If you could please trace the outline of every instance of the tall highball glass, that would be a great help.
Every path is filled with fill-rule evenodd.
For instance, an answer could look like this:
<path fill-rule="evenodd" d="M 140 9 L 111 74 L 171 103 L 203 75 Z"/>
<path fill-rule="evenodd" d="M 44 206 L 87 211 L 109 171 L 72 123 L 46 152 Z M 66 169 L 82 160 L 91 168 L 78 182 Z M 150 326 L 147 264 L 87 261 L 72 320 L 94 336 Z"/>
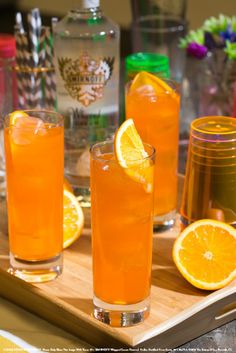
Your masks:
<path fill-rule="evenodd" d="M 150 308 L 150 296 L 152 253 L 153 202 L 153 192 L 154 148 L 149 145 L 145 145 L 147 157 L 137 161 L 138 165 L 126 169 L 121 167 L 115 159 L 112 140 L 96 144 L 91 148 L 91 195 L 92 239 L 94 303 L 94 316 L 99 320 L 112 326 L 130 326 L 141 322 L 148 316 Z"/>
<path fill-rule="evenodd" d="M 20 113 L 12 113 L 5 118 L 4 125 L 4 133 L 6 160 L 7 194 L 10 253 L 10 267 L 9 272 L 29 282 L 40 282 L 52 280 L 58 276 L 62 271 L 63 225 L 63 172 L 64 150 L 63 117 L 56 112 L 31 110 Z"/>
<path fill-rule="evenodd" d="M 153 145 L 157 153 L 157 163 L 155 164 L 154 191 L 154 228 L 158 229 L 171 227 L 175 223 L 177 202 L 177 191 L 178 177 L 177 173 L 178 163 L 178 149 L 179 117 L 180 103 L 179 86 L 175 82 L 168 80 L 163 81 L 164 85 L 160 90 L 153 82 L 153 86 L 144 83 L 142 87 L 133 88 L 132 83 L 127 85 L 126 98 L 126 119 L 132 118 L 139 133 L 143 141 Z"/>

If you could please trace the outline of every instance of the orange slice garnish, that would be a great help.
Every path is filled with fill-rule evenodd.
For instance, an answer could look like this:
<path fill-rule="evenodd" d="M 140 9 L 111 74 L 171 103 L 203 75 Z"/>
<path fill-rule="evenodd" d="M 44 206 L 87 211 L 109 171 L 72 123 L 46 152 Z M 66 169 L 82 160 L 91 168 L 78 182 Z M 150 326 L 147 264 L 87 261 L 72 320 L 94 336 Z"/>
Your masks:
<path fill-rule="evenodd" d="M 130 92 L 138 90 L 146 90 L 148 93 L 148 90 L 151 94 L 152 92 L 158 94 L 167 92 L 171 94 L 175 95 L 175 93 L 174 89 L 169 86 L 166 81 L 163 80 L 154 75 L 144 71 L 141 71 L 141 72 L 137 74 L 131 84 L 129 92 Z"/>
<path fill-rule="evenodd" d="M 131 84 L 129 89 L 128 94 L 137 94 L 137 92 L 141 98 L 142 96 L 149 97 L 155 97 L 159 95 L 167 94 L 177 101 L 179 101 L 179 96 L 177 92 L 167 83 L 169 81 L 165 81 L 160 78 L 145 71 L 141 71 L 136 75 Z"/>
<path fill-rule="evenodd" d="M 9 124 L 9 128 L 11 135 L 13 143 L 17 145 L 27 145 L 31 144 L 34 140 L 36 135 L 41 137 L 47 133 L 47 125 L 40 118 L 34 117 L 29 115 L 23 111 L 15 111 L 10 114 L 9 119 L 10 119 Z"/>
<path fill-rule="evenodd" d="M 201 289 L 210 290 L 220 289 L 230 283 L 236 276 L 236 231 L 232 226 L 220 221 L 208 219 L 204 219 L 190 224 L 180 235 L 175 241 L 173 249 L 173 259 L 177 267 L 186 280 L 196 287 Z"/>
<path fill-rule="evenodd" d="M 16 125 L 19 120 L 23 118 L 28 118 L 29 116 L 28 114 L 23 111 L 19 110 L 13 112 L 9 115 L 10 121 L 10 125 Z"/>
<path fill-rule="evenodd" d="M 148 159 L 148 155 L 145 149 L 142 141 L 135 127 L 134 123 L 132 119 L 127 119 L 120 127 L 117 132 L 115 136 L 115 152 L 116 158 L 119 164 L 130 177 L 134 180 L 143 184 L 147 192 L 151 192 L 153 184 L 153 170 L 154 166 L 152 160 Z"/>
<path fill-rule="evenodd" d="M 146 152 L 142 141 L 135 127 L 134 123 L 132 119 L 127 119 L 120 127 L 117 132 L 115 136 L 115 151 L 116 157 L 122 167 L 126 168 L 131 166 L 137 164 L 137 162 L 148 156 Z"/>

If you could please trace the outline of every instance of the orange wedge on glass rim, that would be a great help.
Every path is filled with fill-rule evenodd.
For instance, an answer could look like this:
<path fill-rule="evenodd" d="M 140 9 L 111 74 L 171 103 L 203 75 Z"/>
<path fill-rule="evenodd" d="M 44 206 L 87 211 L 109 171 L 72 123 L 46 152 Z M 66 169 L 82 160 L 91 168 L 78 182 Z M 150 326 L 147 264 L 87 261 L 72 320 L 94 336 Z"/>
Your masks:
<path fill-rule="evenodd" d="M 33 143 L 35 135 L 42 136 L 47 133 L 47 126 L 40 118 L 31 116 L 26 113 L 26 112 L 18 110 L 13 112 L 9 116 L 9 127 L 13 144 L 18 145 L 27 145 Z"/>
<path fill-rule="evenodd" d="M 158 95 L 165 93 L 165 94 L 169 94 L 174 98 L 178 100 L 179 100 L 179 96 L 171 86 L 167 83 L 169 81 L 165 81 L 158 77 L 145 71 L 141 71 L 136 75 L 131 84 L 128 93 L 130 94 L 135 93 L 133 92 L 139 93 L 140 96 L 145 95 Z"/>
<path fill-rule="evenodd" d="M 230 225 L 220 221 L 209 219 L 204 219 L 190 224 L 179 236 L 176 240 L 173 247 L 173 259 L 177 267 L 185 279 L 198 288 L 208 290 L 213 290 L 221 288 L 229 284 L 232 280 L 236 278 L 236 230 Z"/>
<path fill-rule="evenodd" d="M 63 221 L 63 247 L 64 249 L 70 246 L 76 240 L 79 238 L 82 232 L 83 227 L 84 223 L 84 216 L 83 211 L 77 199 L 72 192 L 71 192 L 64 188 L 63 207 L 64 212 Z"/>
<path fill-rule="evenodd" d="M 115 155 L 117 160 L 119 164 L 130 177 L 134 180 L 143 184 L 146 191 L 151 193 L 153 182 L 153 168 L 154 166 L 151 160 L 148 159 L 148 155 L 146 151 L 143 143 L 137 131 L 132 119 L 127 119 L 119 128 L 115 136 Z"/>
<path fill-rule="evenodd" d="M 20 118 L 25 118 L 29 117 L 29 115 L 23 111 L 19 110 L 13 112 L 9 115 L 10 121 L 10 125 L 16 125 L 18 120 L 22 119 Z"/>

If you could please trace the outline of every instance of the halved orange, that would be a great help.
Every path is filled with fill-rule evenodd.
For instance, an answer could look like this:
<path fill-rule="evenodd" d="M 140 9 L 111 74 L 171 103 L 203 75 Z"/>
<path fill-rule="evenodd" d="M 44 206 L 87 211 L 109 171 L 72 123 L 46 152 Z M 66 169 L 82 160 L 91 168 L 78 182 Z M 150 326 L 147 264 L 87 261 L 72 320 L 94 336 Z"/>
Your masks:
<path fill-rule="evenodd" d="M 135 127 L 134 123 L 132 119 L 127 119 L 120 127 L 117 132 L 115 136 L 115 152 L 116 158 L 119 164 L 132 179 L 143 184 L 147 192 L 151 192 L 153 183 L 153 162 L 148 158 L 148 154 L 145 150 L 144 145 Z"/>
<path fill-rule="evenodd" d="M 67 180 L 69 179 L 64 178 L 64 184 L 63 185 L 64 189 L 68 190 L 69 192 L 73 193 L 73 189 L 69 181 Z"/>
<path fill-rule="evenodd" d="M 186 280 L 199 289 L 212 290 L 222 288 L 236 278 L 236 230 L 230 225 L 220 221 L 209 219 L 204 219 L 191 224 L 186 228 L 184 230 L 176 240 L 173 247 L 173 259 L 177 267 Z"/>
<path fill-rule="evenodd" d="M 83 227 L 84 223 L 84 216 L 83 211 L 76 197 L 69 191 L 64 188 L 64 195 L 63 204 L 64 208 L 63 231 L 63 248 L 67 248 L 69 246 L 76 240 L 79 238 L 82 232 Z"/>

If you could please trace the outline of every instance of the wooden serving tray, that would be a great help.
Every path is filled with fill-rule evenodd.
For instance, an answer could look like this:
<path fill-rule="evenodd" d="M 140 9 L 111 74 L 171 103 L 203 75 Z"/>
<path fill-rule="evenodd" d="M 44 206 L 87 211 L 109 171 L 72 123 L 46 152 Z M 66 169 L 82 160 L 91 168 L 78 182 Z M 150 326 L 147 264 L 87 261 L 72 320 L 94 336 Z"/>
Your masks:
<path fill-rule="evenodd" d="M 174 348 L 202 334 L 236 318 L 236 281 L 226 288 L 211 293 L 196 289 L 183 279 L 173 263 L 171 255 L 173 242 L 179 231 L 178 221 L 174 229 L 166 232 L 154 234 L 153 245 L 154 250 L 153 256 L 151 303 L 151 312 L 149 318 L 143 323 L 136 326 L 125 328 L 112 328 L 100 322 L 93 318 L 91 255 L 91 237 L 90 230 L 85 230 L 83 236 L 68 249 L 64 251 L 64 270 L 62 276 L 52 282 L 32 285 L 21 280 L 7 273 L 7 269 L 9 264 L 6 209 L 4 204 L 0 202 L 0 295 L 88 342 L 96 347 L 108 347 L 117 348 L 121 347 L 150 348 Z"/>

